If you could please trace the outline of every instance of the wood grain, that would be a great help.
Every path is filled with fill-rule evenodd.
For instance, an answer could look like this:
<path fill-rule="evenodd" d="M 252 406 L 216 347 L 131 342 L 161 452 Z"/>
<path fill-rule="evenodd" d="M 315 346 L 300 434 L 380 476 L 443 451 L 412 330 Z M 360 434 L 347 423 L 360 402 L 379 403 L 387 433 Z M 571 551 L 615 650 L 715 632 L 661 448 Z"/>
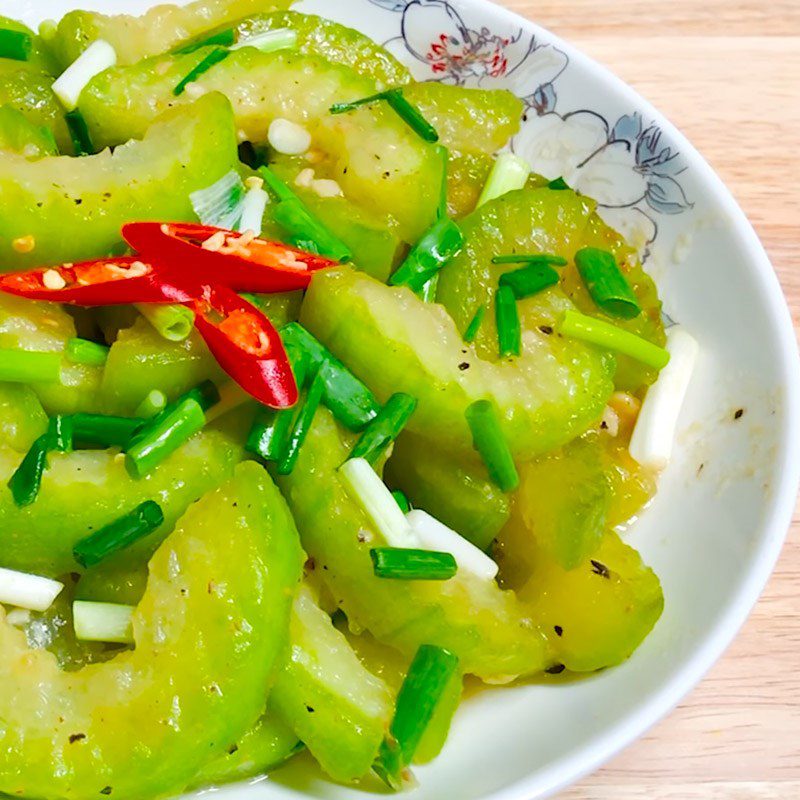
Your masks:
<path fill-rule="evenodd" d="M 800 22 L 800 0 L 657 0 L 503 0 L 502 4 L 554 31 L 610 68 L 652 102 L 681 128 L 726 182 L 759 232 L 786 292 L 797 332 L 800 327 Z M 800 797 L 800 514 L 797 509 L 785 549 L 765 594 L 729 651 L 694 692 L 666 720 L 597 773 L 559 795 L 560 800 L 790 800 Z"/>

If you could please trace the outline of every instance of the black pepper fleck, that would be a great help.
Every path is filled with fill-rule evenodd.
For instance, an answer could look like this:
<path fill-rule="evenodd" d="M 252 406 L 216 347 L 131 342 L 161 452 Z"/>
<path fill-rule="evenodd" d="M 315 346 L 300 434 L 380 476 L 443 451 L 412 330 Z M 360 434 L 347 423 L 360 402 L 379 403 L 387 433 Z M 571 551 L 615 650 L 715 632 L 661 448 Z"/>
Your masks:
<path fill-rule="evenodd" d="M 69 743 L 71 744 L 77 742 L 86 738 L 86 734 L 82 733 L 77 733 L 69 735 Z"/>
<path fill-rule="evenodd" d="M 540 328 L 539 329 L 543 334 L 547 335 L 551 335 L 553 332 L 553 327 L 548 325 L 542 325 L 538 327 Z"/>
<path fill-rule="evenodd" d="M 554 625 L 554 630 L 557 636 L 561 637 L 563 633 L 563 627 L 559 625 Z"/>
<path fill-rule="evenodd" d="M 309 572 L 313 572 L 316 567 L 316 563 L 314 557 L 309 557 L 305 563 L 304 569 Z"/>
<path fill-rule="evenodd" d="M 552 666 L 545 669 L 546 674 L 556 675 L 562 673 L 565 669 L 565 664 L 556 664 Z"/>
<path fill-rule="evenodd" d="M 733 419 L 736 420 L 740 419 L 743 415 L 744 414 L 744 410 L 743 408 L 739 408 L 734 412 Z"/>
<path fill-rule="evenodd" d="M 100 790 L 100 794 L 106 795 L 110 795 L 112 792 L 112 788 L 111 786 L 107 786 Z"/>
<path fill-rule="evenodd" d="M 608 579 L 610 578 L 610 572 L 607 566 L 600 562 L 596 560 L 592 559 L 591 562 L 593 568 L 592 572 L 605 578 Z"/>
<path fill-rule="evenodd" d="M 314 713 L 315 709 L 312 707 L 307 705 L 306 708 L 309 713 Z"/>
<path fill-rule="evenodd" d="M 461 362 L 458 366 L 459 370 L 463 371 L 469 368 L 470 366 L 468 362 Z"/>
<path fill-rule="evenodd" d="M 228 751 L 227 751 L 229 755 L 232 755 L 238 751 L 238 745 L 234 744 L 232 746 L 228 748 Z"/>

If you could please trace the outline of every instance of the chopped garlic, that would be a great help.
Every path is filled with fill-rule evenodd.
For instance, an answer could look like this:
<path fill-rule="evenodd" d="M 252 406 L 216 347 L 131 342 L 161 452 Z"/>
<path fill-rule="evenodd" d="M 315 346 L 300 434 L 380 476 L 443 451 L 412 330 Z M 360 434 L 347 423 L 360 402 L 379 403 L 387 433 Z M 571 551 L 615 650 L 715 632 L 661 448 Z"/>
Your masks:
<path fill-rule="evenodd" d="M 687 391 L 699 349 L 696 340 L 680 326 L 676 325 L 667 330 L 666 348 L 670 354 L 670 361 L 661 371 L 656 383 L 649 388 L 640 411 L 629 446 L 630 455 L 640 464 L 656 469 L 663 469 L 668 463 L 671 456 L 679 414 Z"/>
<path fill-rule="evenodd" d="M 93 77 L 116 64 L 117 58 L 114 48 L 106 41 L 98 39 L 88 46 L 81 54 L 59 77 L 52 85 L 52 90 L 67 111 L 73 111 L 77 106 L 81 92 Z"/>
<path fill-rule="evenodd" d="M 48 289 L 53 290 L 59 290 L 65 288 L 66 282 L 62 276 L 57 271 L 52 269 L 48 269 L 43 273 L 42 280 L 43 285 Z"/>
<path fill-rule="evenodd" d="M 271 122 L 268 131 L 268 141 L 273 148 L 280 153 L 290 155 L 299 155 L 307 151 L 311 144 L 311 135 L 304 127 L 284 118 L 277 118 Z"/>
<path fill-rule="evenodd" d="M 207 90 L 197 82 L 192 81 L 186 85 L 184 90 L 187 96 L 193 99 L 196 99 L 206 94 Z"/>
<path fill-rule="evenodd" d="M 219 251 L 226 243 L 226 237 L 224 231 L 219 231 L 215 233 L 201 244 L 201 248 L 213 252 Z"/>
<path fill-rule="evenodd" d="M 295 179 L 295 185 L 304 188 L 310 188 L 315 179 L 315 171 L 311 168 L 305 168 L 299 172 Z"/>
<path fill-rule="evenodd" d="M 27 625 L 31 618 L 31 613 L 29 609 L 14 608 L 6 614 L 6 620 L 11 626 L 20 627 Z"/>
<path fill-rule="evenodd" d="M 28 253 L 34 250 L 36 243 L 35 237 L 31 234 L 16 238 L 11 243 L 14 250 L 19 253 Z"/>
<path fill-rule="evenodd" d="M 339 185 L 335 180 L 327 179 L 318 179 L 312 181 L 311 186 L 312 190 L 319 196 L 325 198 L 341 196 L 344 195 Z"/>

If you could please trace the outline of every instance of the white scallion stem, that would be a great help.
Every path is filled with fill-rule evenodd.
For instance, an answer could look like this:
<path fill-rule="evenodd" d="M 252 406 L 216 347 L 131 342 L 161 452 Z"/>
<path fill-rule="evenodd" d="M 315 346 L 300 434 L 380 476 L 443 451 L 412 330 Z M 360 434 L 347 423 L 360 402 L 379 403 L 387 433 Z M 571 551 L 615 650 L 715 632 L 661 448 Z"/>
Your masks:
<path fill-rule="evenodd" d="M 44 577 L 2 568 L 0 568 L 0 603 L 36 611 L 46 611 L 65 586 L 61 583 Z"/>
<path fill-rule="evenodd" d="M 192 331 L 194 323 L 194 311 L 181 305 L 145 304 L 135 304 L 136 308 L 148 321 L 164 339 L 174 342 L 185 341 Z"/>
<path fill-rule="evenodd" d="M 511 153 L 506 152 L 499 155 L 494 164 L 477 203 L 477 207 L 510 191 L 524 188 L 531 171 L 529 164 L 523 159 Z"/>
<path fill-rule="evenodd" d="M 406 513 L 406 518 L 412 530 L 425 549 L 450 553 L 455 559 L 460 570 L 467 571 L 484 580 L 493 580 L 498 572 L 498 565 L 482 551 L 456 532 L 423 510 L 415 509 Z"/>
<path fill-rule="evenodd" d="M 52 85 L 52 89 L 66 110 L 71 111 L 77 107 L 81 93 L 93 77 L 116 64 L 117 58 L 114 48 L 106 41 L 99 39 L 90 44 L 81 54 L 59 77 Z"/>
<path fill-rule="evenodd" d="M 375 472 L 371 465 L 364 458 L 355 458 L 347 461 L 338 469 L 350 494 L 360 505 L 389 546 L 397 547 L 415 547 L 418 543 L 404 515 L 391 493 Z"/>
<path fill-rule="evenodd" d="M 670 355 L 669 363 L 662 369 L 656 382 L 648 389 L 633 432 L 629 447 L 630 454 L 641 465 L 656 469 L 666 468 L 671 456 L 679 414 L 684 401 L 699 350 L 696 340 L 679 325 L 668 328 L 666 348 Z"/>
<path fill-rule="evenodd" d="M 297 33 L 290 29 L 283 28 L 265 32 L 251 36 L 231 45 L 229 49 L 233 51 L 245 47 L 253 47 L 263 52 L 270 52 L 283 49 L 290 49 L 296 47 L 297 43 Z"/>
<path fill-rule="evenodd" d="M 190 193 L 189 197 L 193 208 L 201 224 L 213 226 L 230 230 L 234 230 L 241 216 L 242 210 L 242 205 L 245 195 L 245 187 L 239 175 L 231 170 L 213 184 L 203 189 Z"/>
<path fill-rule="evenodd" d="M 119 604 L 84 601 L 74 601 L 73 606 L 73 619 L 76 638 L 85 641 L 94 641 L 127 644 L 134 642 L 131 619 L 136 607 L 127 605 Z"/>
<path fill-rule="evenodd" d="M 262 229 L 264 213 L 269 199 L 267 192 L 262 188 L 253 187 L 247 191 L 241 204 L 241 215 L 237 227 L 238 232 L 253 231 L 256 236 L 260 236 Z"/>

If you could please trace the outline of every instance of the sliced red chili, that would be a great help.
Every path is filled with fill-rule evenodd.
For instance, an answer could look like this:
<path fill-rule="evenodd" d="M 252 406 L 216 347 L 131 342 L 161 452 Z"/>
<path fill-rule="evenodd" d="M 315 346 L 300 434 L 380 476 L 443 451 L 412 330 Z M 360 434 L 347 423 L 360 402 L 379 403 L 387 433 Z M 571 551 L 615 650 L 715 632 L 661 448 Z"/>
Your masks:
<path fill-rule="evenodd" d="M 16 273 L 0 275 L 0 290 L 9 293 L 32 299 L 88 306 L 144 303 L 184 302 L 197 295 L 199 289 L 192 290 L 187 286 L 178 287 L 166 277 L 151 263 L 136 257 L 121 257 L 89 261 Z"/>
<path fill-rule="evenodd" d="M 263 404 L 275 408 L 291 407 L 298 399 L 298 390 L 290 364 L 279 334 L 266 316 L 257 308 L 225 286 L 204 286 L 201 298 L 189 303 L 195 312 L 195 326 L 221 367 L 246 391 Z"/>
<path fill-rule="evenodd" d="M 253 237 L 251 233 L 239 233 L 210 226 L 188 223 L 133 222 L 122 227 L 122 234 L 128 244 L 148 259 L 180 273 L 187 273 L 205 283 L 221 284 L 236 291 L 262 292 L 266 293 L 287 291 L 306 288 L 314 271 L 337 263 L 332 260 L 275 242 Z"/>

